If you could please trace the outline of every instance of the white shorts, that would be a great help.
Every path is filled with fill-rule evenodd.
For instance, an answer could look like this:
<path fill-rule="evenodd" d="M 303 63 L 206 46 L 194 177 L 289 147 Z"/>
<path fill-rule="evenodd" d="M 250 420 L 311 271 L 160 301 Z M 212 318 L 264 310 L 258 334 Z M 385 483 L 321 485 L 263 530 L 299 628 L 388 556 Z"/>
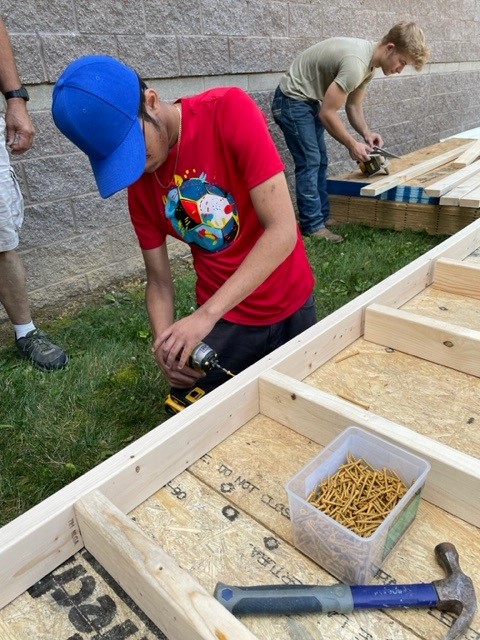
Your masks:
<path fill-rule="evenodd" d="M 19 233 L 23 220 L 24 212 L 23 199 L 16 176 L 13 169 L 10 164 L 10 160 L 5 143 L 5 122 L 4 118 L 0 116 L 0 252 L 8 251 L 16 248 L 19 243 Z"/>

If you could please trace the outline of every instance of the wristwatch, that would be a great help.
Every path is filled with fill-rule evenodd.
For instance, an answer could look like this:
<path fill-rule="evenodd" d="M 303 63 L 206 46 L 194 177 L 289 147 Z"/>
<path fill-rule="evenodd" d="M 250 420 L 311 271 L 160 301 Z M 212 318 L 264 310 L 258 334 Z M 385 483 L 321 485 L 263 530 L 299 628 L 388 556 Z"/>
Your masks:
<path fill-rule="evenodd" d="M 12 98 L 21 98 L 27 102 L 30 98 L 27 90 L 25 86 L 21 85 L 19 89 L 8 91 L 4 93 L 4 97 L 6 101 Z"/>

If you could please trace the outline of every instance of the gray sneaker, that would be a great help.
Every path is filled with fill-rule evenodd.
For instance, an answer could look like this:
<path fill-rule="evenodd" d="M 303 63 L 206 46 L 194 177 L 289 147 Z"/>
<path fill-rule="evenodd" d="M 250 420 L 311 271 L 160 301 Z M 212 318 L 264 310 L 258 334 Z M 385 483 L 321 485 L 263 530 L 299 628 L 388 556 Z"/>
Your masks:
<path fill-rule="evenodd" d="M 36 329 L 31 331 L 24 337 L 16 340 L 16 345 L 21 357 L 32 361 L 37 368 L 43 371 L 48 371 L 63 368 L 68 362 L 68 356 L 62 348 L 52 343 L 42 331 Z"/>

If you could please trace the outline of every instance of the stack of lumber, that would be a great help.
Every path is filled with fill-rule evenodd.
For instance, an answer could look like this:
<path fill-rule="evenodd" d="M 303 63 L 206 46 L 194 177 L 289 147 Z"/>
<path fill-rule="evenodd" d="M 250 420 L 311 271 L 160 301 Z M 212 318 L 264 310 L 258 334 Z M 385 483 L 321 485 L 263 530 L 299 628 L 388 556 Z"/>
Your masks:
<path fill-rule="evenodd" d="M 480 203 L 480 141 L 461 138 L 452 138 L 391 161 L 389 175 L 379 174 L 368 178 L 358 170 L 329 180 L 328 185 L 333 216 L 340 222 L 354 222 L 383 228 L 425 230 L 431 234 L 454 234 L 479 216 Z"/>

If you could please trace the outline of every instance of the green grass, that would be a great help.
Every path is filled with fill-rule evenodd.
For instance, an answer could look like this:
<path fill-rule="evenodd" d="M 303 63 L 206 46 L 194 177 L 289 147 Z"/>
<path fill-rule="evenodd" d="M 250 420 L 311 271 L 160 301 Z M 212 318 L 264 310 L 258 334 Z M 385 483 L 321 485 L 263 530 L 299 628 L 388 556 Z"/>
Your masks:
<path fill-rule="evenodd" d="M 150 350 L 149 326 L 145 308 L 143 283 L 127 283 L 95 301 L 55 320 L 41 323 L 41 327 L 69 351 L 71 359 L 66 370 L 45 374 L 17 358 L 15 347 L 11 343 L 0 350 L 0 525 L 4 524 L 45 498 L 168 418 L 163 405 L 168 387 L 156 366 Z M 322 318 L 439 243 L 443 238 L 418 233 L 373 229 L 350 225 L 341 230 L 346 240 L 342 245 L 334 245 L 318 239 L 306 238 L 307 251 L 317 279 L 316 296 L 318 319 Z M 187 314 L 194 308 L 194 276 L 190 270 L 175 264 L 178 306 L 177 318 Z"/>

